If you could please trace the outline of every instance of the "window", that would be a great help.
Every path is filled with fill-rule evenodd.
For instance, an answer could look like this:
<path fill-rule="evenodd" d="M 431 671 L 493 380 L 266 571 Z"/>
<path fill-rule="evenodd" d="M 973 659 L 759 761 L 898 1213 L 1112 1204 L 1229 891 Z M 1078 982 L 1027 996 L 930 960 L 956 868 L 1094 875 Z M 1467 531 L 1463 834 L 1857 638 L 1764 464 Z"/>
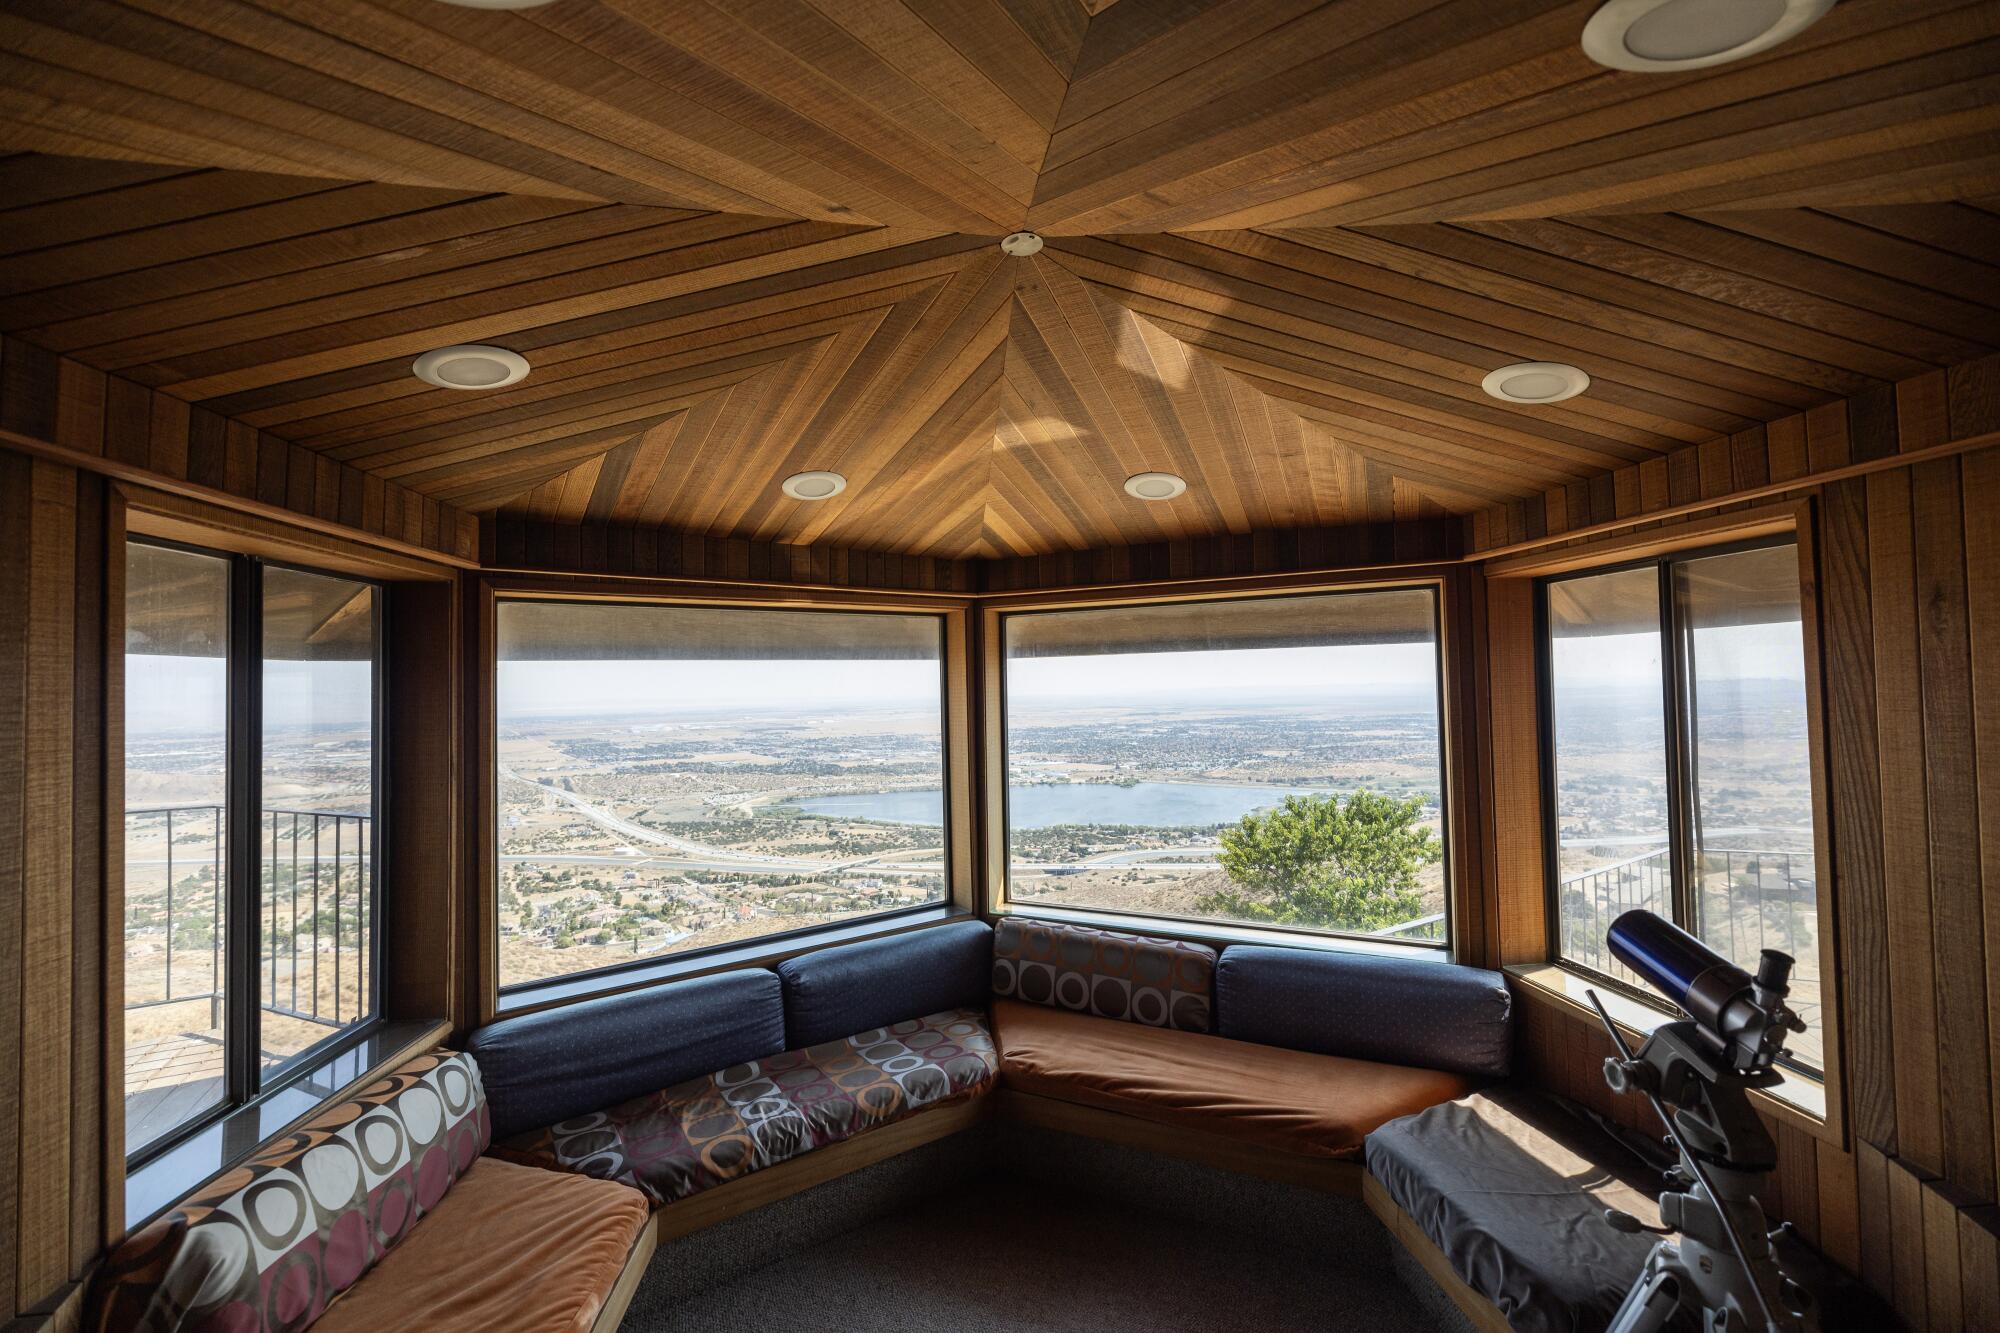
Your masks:
<path fill-rule="evenodd" d="M 1013 903 L 1350 934 L 1442 948 L 1448 940 L 1437 596 L 1421 588 L 1010 613 L 1003 617 L 1008 894 Z"/>
<path fill-rule="evenodd" d="M 1555 943 L 1561 960 L 1645 993 L 1645 987 L 1607 952 L 1605 933 L 1623 911 L 1643 907 L 1675 921 L 1752 972 L 1761 948 L 1777 948 L 1797 958 L 1791 1002 L 1810 1027 L 1788 1053 L 1805 1070 L 1821 1069 L 1819 926 L 1805 663 L 1797 546 L 1789 541 L 1664 558 L 1545 582 L 1547 724 L 1550 730 L 1551 870 Z"/>
<path fill-rule="evenodd" d="M 376 1019 L 380 673 L 379 590 L 373 583 L 293 569 L 242 557 L 136 540 L 127 544 L 124 671 L 126 1147 L 135 1161 L 210 1117 L 281 1084 L 304 1056 Z"/>
<path fill-rule="evenodd" d="M 946 898 L 943 619 L 933 614 L 503 600 L 498 607 L 498 930 L 501 985 L 507 987 L 933 904 Z"/>

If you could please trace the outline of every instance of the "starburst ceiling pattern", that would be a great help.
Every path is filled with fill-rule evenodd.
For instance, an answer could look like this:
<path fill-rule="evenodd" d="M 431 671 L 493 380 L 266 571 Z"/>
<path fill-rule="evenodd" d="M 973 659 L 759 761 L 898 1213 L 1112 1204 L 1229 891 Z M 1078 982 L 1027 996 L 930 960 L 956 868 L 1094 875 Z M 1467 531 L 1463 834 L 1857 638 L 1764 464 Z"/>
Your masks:
<path fill-rule="evenodd" d="M 1995 105 L 2000 6 L 1939 2 L 1846 7 L 1769 55 L 1689 76 L 1622 75 L 1593 66 L 1575 45 L 1588 2 L 989 0 L 843 3 L 572 0 L 505 14 L 416 1 L 22 2 L 5 6 L 0 158 L 0 330 L 468 510 L 953 557 L 1009 556 L 1211 534 L 1471 513 L 1995 349 L 2000 343 L 2000 114 Z M 495 343 L 530 360 L 525 381 L 483 394 L 436 388 L 410 376 L 415 356 L 454 343 Z M 1487 372 L 1519 359 L 1585 366 L 1590 392 L 1556 405 L 1509 405 L 1481 392 Z M 804 470 L 841 471 L 848 489 L 820 504 L 787 499 L 777 481 Z M 1186 495 L 1150 505 L 1121 490 L 1142 470 L 1185 476 Z M 1003 256 L 997 237 L 1028 226 L 1047 238 L 1033 258 Z"/>

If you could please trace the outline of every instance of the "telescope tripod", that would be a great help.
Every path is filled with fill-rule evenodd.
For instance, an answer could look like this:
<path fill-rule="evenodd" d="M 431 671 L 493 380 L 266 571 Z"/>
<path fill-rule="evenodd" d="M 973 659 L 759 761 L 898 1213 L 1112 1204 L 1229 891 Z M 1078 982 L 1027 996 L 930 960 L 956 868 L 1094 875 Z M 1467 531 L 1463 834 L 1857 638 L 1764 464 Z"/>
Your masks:
<path fill-rule="evenodd" d="M 1634 1057 L 1593 992 L 1591 996 L 1620 1055 L 1605 1062 L 1606 1080 L 1615 1092 L 1642 1092 L 1660 1116 L 1680 1159 L 1668 1172 L 1660 1203 L 1662 1234 L 1606 1333 L 1658 1333 L 1682 1307 L 1701 1319 L 1703 1333 L 1819 1333 L 1819 1315 L 1808 1293 L 1787 1275 L 1777 1257 L 1756 1189 L 1775 1164 L 1775 1148 L 1750 1104 L 1746 1089 L 1777 1081 L 1769 1072 L 1747 1074 L 1716 1064 L 1693 1023 L 1668 1023 L 1656 1030 Z M 1629 1232 L 1656 1230 L 1615 1209 L 1606 1215 L 1613 1228 Z M 1676 1109 L 1669 1115 L 1662 1098 Z"/>
<path fill-rule="evenodd" d="M 1756 1291 L 1785 1293 L 1791 1288 L 1765 1233 L 1766 1216 L 1752 1192 L 1764 1173 L 1710 1167 L 1707 1173 L 1719 1196 L 1711 1198 L 1706 1187 L 1677 1167 L 1669 1176 L 1674 1188 L 1661 1195 L 1660 1207 L 1665 1230 L 1680 1232 L 1678 1239 L 1660 1239 L 1606 1333 L 1654 1333 L 1667 1327 L 1676 1309 L 1685 1308 L 1701 1318 L 1703 1333 L 1725 1333 L 1772 1328 L 1808 1333 L 1818 1327 L 1817 1316 L 1805 1309 L 1794 1311 L 1779 1306 L 1777 1323 L 1767 1321 L 1755 1295 Z M 1724 1210 L 1749 1251 L 1749 1267 L 1736 1258 L 1722 1220 Z"/>

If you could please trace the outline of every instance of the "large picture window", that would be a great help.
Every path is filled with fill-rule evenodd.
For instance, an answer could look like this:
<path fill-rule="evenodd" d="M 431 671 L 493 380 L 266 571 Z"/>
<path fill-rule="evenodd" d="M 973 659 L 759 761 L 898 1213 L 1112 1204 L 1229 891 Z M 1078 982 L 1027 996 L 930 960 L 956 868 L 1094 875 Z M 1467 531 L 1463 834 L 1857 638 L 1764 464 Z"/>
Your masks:
<path fill-rule="evenodd" d="M 1612 981 L 1643 989 L 1606 949 L 1606 929 L 1624 911 L 1642 907 L 1669 918 L 1750 971 L 1766 946 L 1796 957 L 1791 1003 L 1809 1025 L 1788 1053 L 1797 1064 L 1815 1072 L 1824 1063 L 1820 1007 L 1820 950 L 1807 691 L 1797 546 L 1786 542 L 1674 556 L 1544 582 L 1551 867 L 1555 944 L 1561 960 Z"/>
<path fill-rule="evenodd" d="M 1003 616 L 1008 892 L 1013 903 L 1357 935 L 1442 949 L 1448 936 L 1437 597 L 1421 588 L 1017 612 Z"/>
<path fill-rule="evenodd" d="M 932 614 L 503 600 L 498 607 L 497 793 L 499 974 L 503 988 L 938 903 L 946 897 L 946 819 L 942 617 Z"/>
<path fill-rule="evenodd" d="M 313 1052 L 374 1021 L 379 1011 L 377 944 L 381 590 L 373 583 L 293 569 L 244 557 L 135 540 L 127 544 L 125 626 L 125 1120 L 127 1154 L 138 1159 L 197 1125 L 274 1087 Z"/>

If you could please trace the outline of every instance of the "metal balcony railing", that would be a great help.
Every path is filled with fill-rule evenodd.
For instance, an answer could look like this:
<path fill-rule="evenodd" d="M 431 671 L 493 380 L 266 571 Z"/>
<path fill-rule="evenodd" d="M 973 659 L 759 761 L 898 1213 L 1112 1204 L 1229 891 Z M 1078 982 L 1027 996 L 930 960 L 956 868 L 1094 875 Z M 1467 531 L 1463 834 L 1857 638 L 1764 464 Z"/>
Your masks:
<path fill-rule="evenodd" d="M 1376 930 L 1370 933 L 1382 938 L 1432 942 L 1441 942 L 1445 939 L 1446 917 L 1445 912 L 1436 912 Z"/>
<path fill-rule="evenodd" d="M 1705 849 L 1696 856 L 1697 919 L 1706 942 L 1734 959 L 1754 959 L 1761 948 L 1774 948 L 1803 958 L 1810 954 L 1817 927 L 1815 862 L 1812 852 L 1747 849 Z M 1622 861 L 1570 875 L 1559 886 L 1559 926 L 1562 957 L 1641 988 L 1644 984 L 1610 954 L 1605 941 L 1609 926 L 1622 912 L 1641 907 L 1672 919 L 1670 853 L 1664 846 Z"/>
<path fill-rule="evenodd" d="M 260 816 L 259 1004 L 267 1012 L 336 1027 L 366 1015 L 372 959 L 373 826 L 368 815 L 269 808 Z M 132 808 L 126 811 L 128 847 L 137 835 L 164 834 L 165 857 L 128 860 L 126 929 L 128 942 L 157 929 L 163 930 L 164 965 L 156 994 L 135 993 L 128 980 L 126 1010 L 209 1000 L 211 1029 L 222 1026 L 224 955 L 226 811 L 219 805 Z M 186 975 L 190 950 L 200 959 L 192 988 Z M 163 863 L 164 884 L 150 872 Z"/>

